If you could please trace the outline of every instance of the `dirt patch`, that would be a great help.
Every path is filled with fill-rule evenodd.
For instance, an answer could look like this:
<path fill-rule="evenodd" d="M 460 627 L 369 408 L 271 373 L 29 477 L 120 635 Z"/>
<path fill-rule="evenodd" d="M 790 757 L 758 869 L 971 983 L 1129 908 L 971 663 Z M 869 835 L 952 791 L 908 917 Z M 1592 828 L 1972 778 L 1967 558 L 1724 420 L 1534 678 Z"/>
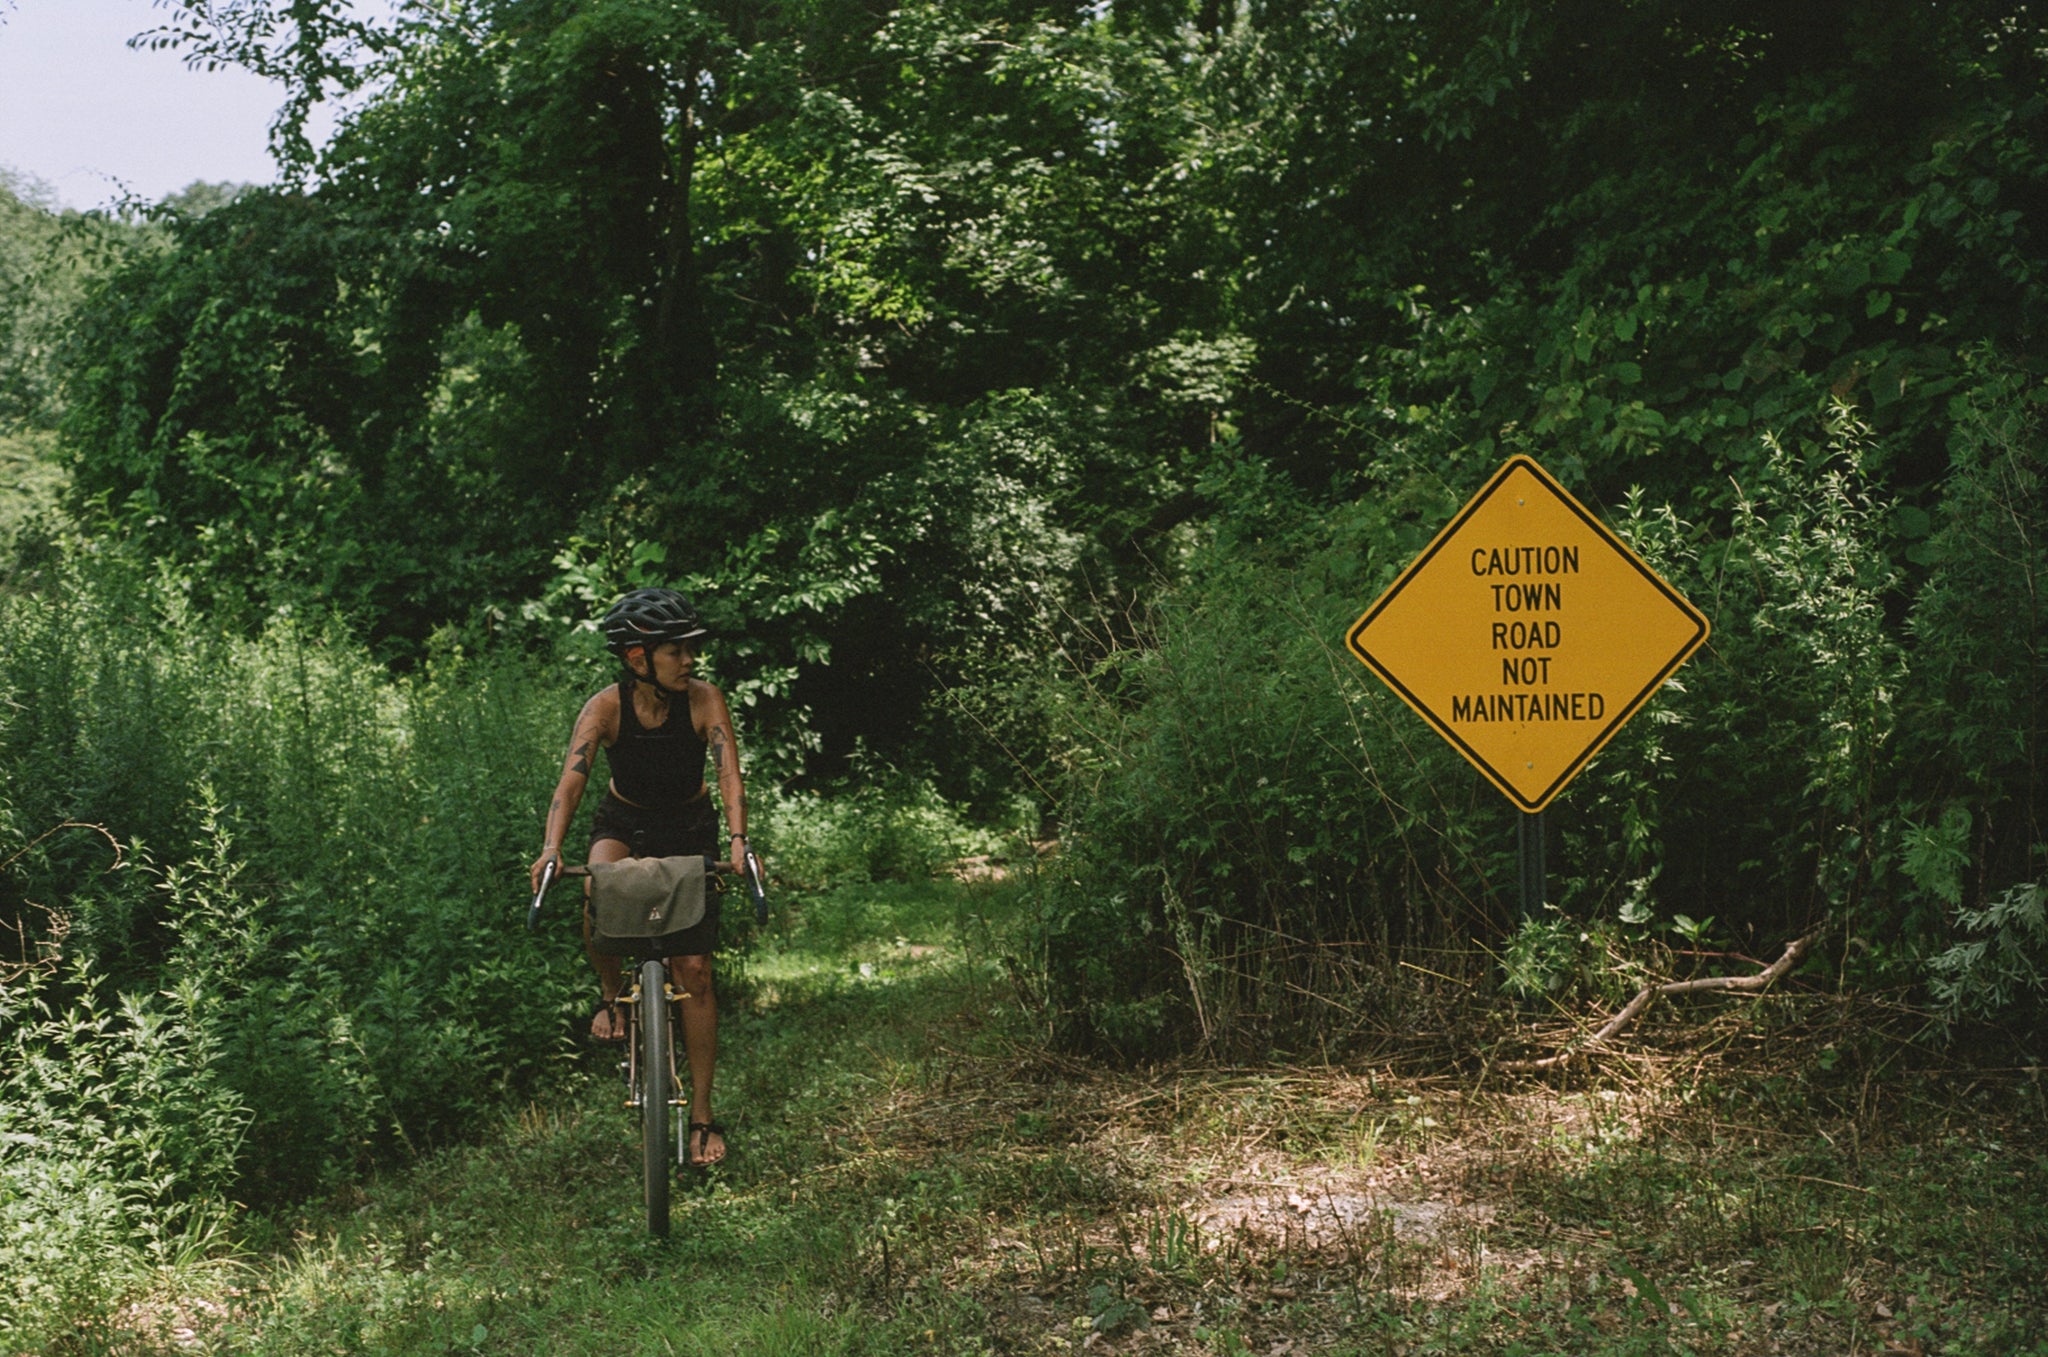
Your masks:
<path fill-rule="evenodd" d="M 1497 1214 L 1492 1206 L 1439 1199 L 1403 1200 L 1374 1191 L 1330 1183 L 1307 1183 L 1297 1187 L 1258 1193 L 1235 1193 L 1190 1204 L 1191 1217 L 1205 1232 L 1310 1249 L 1356 1246 L 1359 1241 L 1388 1235 L 1408 1243 L 1437 1243 L 1456 1232 L 1491 1222 Z"/>

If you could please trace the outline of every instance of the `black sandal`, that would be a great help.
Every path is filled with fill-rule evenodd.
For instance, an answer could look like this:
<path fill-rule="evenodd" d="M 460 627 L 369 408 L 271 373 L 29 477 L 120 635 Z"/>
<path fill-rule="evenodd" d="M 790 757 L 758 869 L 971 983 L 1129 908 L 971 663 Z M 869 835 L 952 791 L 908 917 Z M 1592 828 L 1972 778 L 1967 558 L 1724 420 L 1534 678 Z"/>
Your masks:
<path fill-rule="evenodd" d="M 698 1169 L 709 1169 L 721 1163 L 726 1156 L 723 1152 L 717 1159 L 701 1160 L 694 1157 L 697 1152 L 708 1148 L 708 1137 L 715 1134 L 726 1143 L 726 1153 L 730 1153 L 730 1144 L 724 1127 L 718 1122 L 689 1122 L 689 1144 L 692 1155 L 688 1166 Z"/>
<path fill-rule="evenodd" d="M 585 1033 L 593 1043 L 604 1046 L 624 1046 L 627 1039 L 625 1027 L 616 999 L 601 999 L 591 1012 L 586 1022 Z M 608 1037 L 598 1037 L 592 1029 L 598 1016 L 605 1013 L 610 1013 L 612 1035 Z"/>

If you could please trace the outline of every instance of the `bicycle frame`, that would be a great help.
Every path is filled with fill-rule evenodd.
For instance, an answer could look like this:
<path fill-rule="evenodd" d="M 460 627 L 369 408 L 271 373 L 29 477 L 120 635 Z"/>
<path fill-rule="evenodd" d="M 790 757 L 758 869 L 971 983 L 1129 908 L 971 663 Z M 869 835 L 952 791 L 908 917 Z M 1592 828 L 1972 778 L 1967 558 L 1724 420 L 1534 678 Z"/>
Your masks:
<path fill-rule="evenodd" d="M 663 1238 L 669 1231 L 670 1170 L 667 1162 L 670 1114 L 674 1114 L 676 1163 L 687 1164 L 688 1100 L 676 1051 L 683 1002 L 690 994 L 675 984 L 666 957 L 629 955 L 620 959 L 634 963 L 626 985 L 614 1001 L 626 1018 L 626 1057 L 621 1066 L 627 1084 L 626 1109 L 640 1112 L 643 1162 L 643 1194 L 649 1232 Z M 590 876 L 589 866 L 565 867 L 552 860 L 543 870 L 542 880 L 528 911 L 528 931 L 534 931 L 545 895 L 558 876 Z M 744 878 L 756 908 L 756 920 L 766 919 L 764 878 L 759 861 L 749 849 L 745 859 Z M 706 856 L 707 873 L 732 874 L 731 866 Z M 721 875 L 714 888 L 725 890 Z"/>

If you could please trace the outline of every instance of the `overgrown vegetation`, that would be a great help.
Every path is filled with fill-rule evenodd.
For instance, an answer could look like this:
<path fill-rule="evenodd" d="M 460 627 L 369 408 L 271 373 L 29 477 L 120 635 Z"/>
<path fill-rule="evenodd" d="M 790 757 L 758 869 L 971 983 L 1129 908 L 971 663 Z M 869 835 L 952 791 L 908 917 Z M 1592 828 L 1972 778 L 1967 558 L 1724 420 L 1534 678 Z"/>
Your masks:
<path fill-rule="evenodd" d="M 1012 886 L 865 886 L 794 904 L 751 958 L 754 1000 L 727 1028 L 735 1153 L 721 1170 L 687 1181 L 670 1240 L 648 1241 L 635 1214 L 636 1151 L 607 1060 L 562 1068 L 543 1099 L 486 1119 L 483 1144 L 432 1151 L 404 1171 L 248 1222 L 236 1268 L 166 1270 L 145 1302 L 65 1331 L 67 1350 L 388 1353 L 663 1350 L 715 1353 L 1326 1353 L 1701 1353 L 2048 1352 L 2042 1085 L 2026 1074 L 1988 1078 L 1966 1093 L 1937 1069 L 1865 1079 L 1909 1052 L 1882 1012 L 1810 991 L 1689 1013 L 1637 1056 L 1565 1088 L 1528 1088 L 1439 1078 L 1407 1037 L 1340 1064 L 1109 1070 L 1047 1054 L 999 958 L 1030 930 L 1028 898 Z M 1684 1034 L 1683 1057 L 1655 1054 L 1660 1037 Z M 1691 1038 L 1702 1023 L 1721 1048 L 1703 1056 Z"/>
<path fill-rule="evenodd" d="M 425 1155 L 532 1096 L 569 1057 L 591 993 L 574 910 L 559 900 L 540 936 L 521 929 L 524 870 L 569 715 L 607 673 L 594 655 L 567 653 L 550 664 L 447 650 L 396 681 L 336 625 L 280 617 L 253 641 L 195 617 L 179 584 L 108 545 L 74 540 L 61 573 L 35 594 L 0 598 L 0 835 L 14 846 L 0 863 L 0 1221 L 0 1344 L 10 1351 L 105 1322 L 166 1277 L 207 1270 L 245 1228 L 238 1203 L 274 1210 L 339 1191 L 380 1166 Z M 836 805 L 758 795 L 755 821 L 771 846 L 787 823 L 792 867 L 823 885 L 929 874 L 937 856 L 991 843 L 928 793 L 890 783 Z M 747 927 L 735 916 L 723 987 L 737 1000 L 748 993 Z"/>
<path fill-rule="evenodd" d="M 507 885 L 531 836 L 535 775 L 556 753 L 561 691 L 533 666 L 444 656 L 414 681 L 398 686 L 336 630 L 282 620 L 251 642 L 195 620 L 177 584 L 114 554 L 77 557 L 39 594 L 0 599 L 0 764 L 8 769 L 1 818 L 13 846 L 0 881 L 0 915 L 9 927 L 4 1073 L 6 1210 L 23 1221 L 2 1264 L 21 1325 L 84 1313 L 133 1287 L 124 1259 L 153 1264 L 203 1254 L 231 1199 L 275 1203 L 334 1186 L 402 1148 L 424 1151 L 535 1081 L 564 1041 L 563 1009 L 574 992 L 563 945 L 545 946 L 508 927 Z"/>
<path fill-rule="evenodd" d="M 1004 1005 L 1019 1069 L 1080 1079 L 1070 1057 L 1333 1061 L 1402 1046 L 1475 1081 L 1652 982 L 1734 971 L 1816 938 L 1786 1002 L 1722 1037 L 1765 1044 L 1820 991 L 1910 1014 L 1887 1048 L 2036 1068 L 2048 1004 L 2043 787 L 2044 379 L 2044 24 L 2030 3 L 1442 3 L 1410 12 L 1180 0 L 752 5 L 713 0 L 398 0 L 387 22 L 334 0 L 164 5 L 167 42 L 286 82 L 285 188 L 198 188 L 123 222 L 61 214 L 18 176 L 0 180 L 0 1214 L 0 1272 L 5 1324 L 91 1349 L 164 1271 L 219 1258 L 247 1202 L 280 1220 L 391 1165 L 428 1159 L 562 1075 L 587 984 L 566 912 L 541 939 L 509 926 L 567 715 L 607 674 L 588 621 L 621 588 L 663 582 L 696 592 L 716 635 L 707 665 L 739 711 L 761 832 L 816 955 L 732 957 L 735 1010 L 769 1059 L 781 989 L 808 995 L 847 957 L 846 1021 L 893 954 L 871 934 L 940 867 L 1026 874 L 1015 932 L 973 941 L 964 1002 Z M 1510 808 L 1338 648 L 1348 625 L 1505 455 L 1531 453 L 1713 618 L 1713 639 L 1551 808 L 1551 910 L 1518 917 Z M 1572 1230 L 1704 1199 L 1727 1210 L 1688 1223 L 1702 1256 L 1822 1273 L 1801 1302 L 1831 1339 L 1863 1284 L 1797 1247 L 1835 1221 L 1902 1257 L 1944 1243 L 1939 1222 L 1825 1205 L 1890 1124 L 1860 1103 L 1825 1126 L 1834 1158 L 1678 1124 L 1716 1097 L 1712 1078 L 1642 1075 L 1612 1092 L 1656 1110 L 1535 1193 Z M 881 1221 L 858 1274 L 819 1264 L 817 1326 L 773 1338 L 786 1308 L 730 1321 L 797 1348 L 870 1341 L 855 1312 L 960 1341 L 1005 1314 L 961 1263 L 965 1299 L 892 1292 L 903 1248 L 1014 1250 L 1135 1344 L 1137 1270 L 1087 1267 L 1099 1228 L 1054 1224 L 1123 1190 L 1053 1128 L 1065 1106 L 1015 1113 L 988 1141 L 1053 1175 L 1047 1198 L 890 1164 L 866 1187 L 759 1227 L 817 1236 L 829 1210 Z M 1418 1254 L 1370 1232 L 1349 1243 L 1347 1342 L 1458 1350 L 1560 1345 L 1583 1319 L 1615 1348 L 1742 1351 L 1760 1330 L 1724 1278 L 1673 1273 L 1653 1247 L 1485 1285 L 1418 1300 Z M 412 1239 L 337 1288 L 446 1348 L 498 1327 L 398 1261 L 437 1251 Z M 1190 1246 L 1196 1222 L 1153 1201 L 1127 1232 L 1174 1259 L 1167 1313 L 1268 1270 Z M 1928 1341 L 2038 1342 L 2015 1269 L 1913 1292 L 1970 1313 Z M 1847 1059 L 1896 1113 L 1963 1118 L 1855 1041 L 1781 1073 L 1809 1094 Z M 2023 1153 L 1901 1140 L 1988 1203 Z M 339 88 L 362 98 L 324 151 L 298 135 L 309 102 Z M 1176 1339 L 1230 1352 L 1264 1329 L 1205 1311 Z M 1353 1125 L 1425 1137 L 1435 1087 Z M 572 1158 L 598 1133 L 548 1110 L 523 1134 Z M 1738 1062 L 1743 1115 L 1775 1116 L 1770 1071 Z M 2031 1216 L 2009 1210 L 2011 1257 L 2036 1260 Z M 779 1172 L 841 1165 L 788 1142 Z M 283 1300 L 255 1345 L 295 1332 Z M 2005 1117 L 2036 1093 L 2000 1076 Z"/>
<path fill-rule="evenodd" d="M 2042 999 L 2040 942 L 2024 906 L 2040 866 L 2040 599 L 2043 531 L 2038 424 L 2006 395 L 1991 413 L 1958 401 L 1957 462 L 1934 527 L 1889 501 L 1870 471 L 1872 430 L 1838 407 L 1825 439 L 1795 449 L 1770 440 L 1713 534 L 1636 494 L 1617 507 L 1616 528 L 1716 621 L 1713 639 L 1658 704 L 1625 731 L 1551 812 L 1557 920 L 1517 921 L 1513 812 L 1338 648 L 1346 627 L 1418 548 L 1385 508 L 1366 502 L 1315 522 L 1241 481 L 1241 502 L 1274 504 L 1255 541 L 1226 530 L 1194 551 L 1188 583 L 1165 593 L 1120 636 L 1077 645 L 1054 722 L 1070 782 L 1070 837 L 1045 922 L 1060 1033 L 1140 1054 L 1166 1036 L 1253 1054 L 1329 1037 L 1336 994 L 1367 1011 L 1410 1001 L 1384 974 L 1402 960 L 1478 982 L 1489 959 L 1469 939 L 1502 938 L 1516 985 L 1548 992 L 1580 968 L 1576 943 L 1532 981 L 1529 959 L 1546 932 L 1644 941 L 1656 934 L 1768 958 L 1791 938 L 1822 931 L 1841 981 L 1862 987 L 1923 984 L 1936 952 L 1951 1011 L 2027 1018 Z M 1916 529 L 1915 582 L 1891 552 L 1902 523 Z M 1974 904 L 1996 881 L 2015 893 L 2004 908 Z M 1945 947 L 1959 916 L 1974 940 Z M 1592 972 L 1612 965 L 1598 945 Z"/>

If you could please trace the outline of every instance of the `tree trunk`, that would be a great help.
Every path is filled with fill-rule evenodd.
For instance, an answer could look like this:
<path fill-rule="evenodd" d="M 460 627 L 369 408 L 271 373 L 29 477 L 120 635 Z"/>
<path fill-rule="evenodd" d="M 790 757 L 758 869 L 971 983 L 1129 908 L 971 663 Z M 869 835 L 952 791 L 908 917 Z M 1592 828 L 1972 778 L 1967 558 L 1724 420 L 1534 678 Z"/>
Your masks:
<path fill-rule="evenodd" d="M 665 395 L 687 410 L 698 405 L 715 377 L 717 356 L 702 304 L 700 277 L 692 232 L 691 193 L 699 134 L 695 105 L 700 84 L 699 65 L 694 53 L 672 66 L 671 90 L 679 110 L 675 121 L 662 223 L 662 270 L 657 292 L 654 350 L 662 367 L 660 382 Z"/>

